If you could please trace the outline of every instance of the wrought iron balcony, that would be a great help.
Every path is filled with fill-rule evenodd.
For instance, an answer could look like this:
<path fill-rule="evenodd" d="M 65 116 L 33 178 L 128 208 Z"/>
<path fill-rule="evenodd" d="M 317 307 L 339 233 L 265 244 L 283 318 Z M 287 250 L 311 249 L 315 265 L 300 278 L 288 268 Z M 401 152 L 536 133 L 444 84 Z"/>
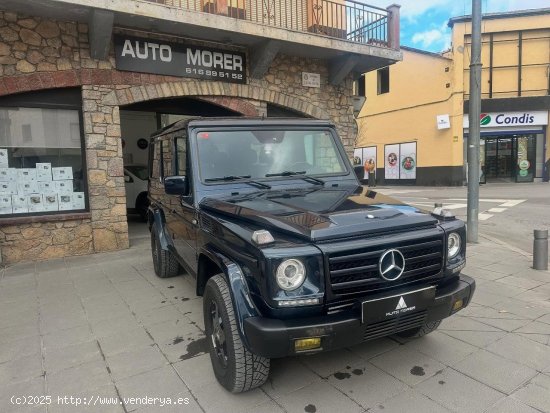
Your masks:
<path fill-rule="evenodd" d="M 263 25 L 295 31 L 311 33 L 354 42 L 392 49 L 399 49 L 399 7 L 391 7 L 384 9 L 350 0 L 199 0 L 146 0 L 146 1 L 185 10 L 215 14 L 235 19 L 245 20 Z"/>

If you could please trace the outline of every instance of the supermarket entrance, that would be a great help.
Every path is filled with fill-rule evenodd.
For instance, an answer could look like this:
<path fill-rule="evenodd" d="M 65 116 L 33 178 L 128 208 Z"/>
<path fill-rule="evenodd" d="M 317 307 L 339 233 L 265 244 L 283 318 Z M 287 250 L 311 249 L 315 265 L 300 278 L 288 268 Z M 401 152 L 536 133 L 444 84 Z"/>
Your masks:
<path fill-rule="evenodd" d="M 481 182 L 534 182 L 536 163 L 536 134 L 521 135 L 491 136 L 485 137 L 482 141 L 481 149 L 482 171 Z"/>

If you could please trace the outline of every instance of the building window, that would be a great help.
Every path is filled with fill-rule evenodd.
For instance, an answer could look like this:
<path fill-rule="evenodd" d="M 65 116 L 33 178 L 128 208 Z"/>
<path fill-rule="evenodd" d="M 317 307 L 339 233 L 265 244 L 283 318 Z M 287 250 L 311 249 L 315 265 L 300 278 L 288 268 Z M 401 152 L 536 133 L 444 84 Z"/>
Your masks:
<path fill-rule="evenodd" d="M 354 83 L 354 96 L 366 97 L 366 79 L 364 75 L 361 75 Z"/>
<path fill-rule="evenodd" d="M 389 75 L 389 67 L 385 67 L 387 68 L 379 69 L 377 72 L 377 91 L 378 95 L 382 94 L 389 93 L 390 85 L 389 80 L 390 82 Z"/>
<path fill-rule="evenodd" d="M 86 175 L 80 123 L 80 114 L 79 110 L 26 107 L 0 107 L 0 216 L 5 217 L 22 214 L 36 215 L 86 210 Z"/>

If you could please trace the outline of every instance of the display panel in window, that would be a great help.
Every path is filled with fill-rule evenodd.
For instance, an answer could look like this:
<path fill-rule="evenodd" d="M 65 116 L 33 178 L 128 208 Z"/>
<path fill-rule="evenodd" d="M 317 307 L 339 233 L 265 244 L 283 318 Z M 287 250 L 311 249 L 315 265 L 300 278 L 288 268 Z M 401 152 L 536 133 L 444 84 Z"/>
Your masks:
<path fill-rule="evenodd" d="M 82 142 L 79 111 L 61 109 L 0 107 L 0 216 L 4 217 L 22 214 L 65 213 L 69 211 L 85 211 L 87 208 L 85 164 L 83 158 Z"/>

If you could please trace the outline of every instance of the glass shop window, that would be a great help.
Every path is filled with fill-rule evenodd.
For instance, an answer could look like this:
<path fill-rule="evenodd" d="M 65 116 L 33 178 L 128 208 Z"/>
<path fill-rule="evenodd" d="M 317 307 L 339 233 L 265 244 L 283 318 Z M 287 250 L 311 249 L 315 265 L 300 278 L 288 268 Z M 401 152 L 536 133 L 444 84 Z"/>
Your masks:
<path fill-rule="evenodd" d="M 37 215 L 87 210 L 86 177 L 79 110 L 14 107 L 0 107 L 0 217 L 6 217 L 22 214 Z"/>

